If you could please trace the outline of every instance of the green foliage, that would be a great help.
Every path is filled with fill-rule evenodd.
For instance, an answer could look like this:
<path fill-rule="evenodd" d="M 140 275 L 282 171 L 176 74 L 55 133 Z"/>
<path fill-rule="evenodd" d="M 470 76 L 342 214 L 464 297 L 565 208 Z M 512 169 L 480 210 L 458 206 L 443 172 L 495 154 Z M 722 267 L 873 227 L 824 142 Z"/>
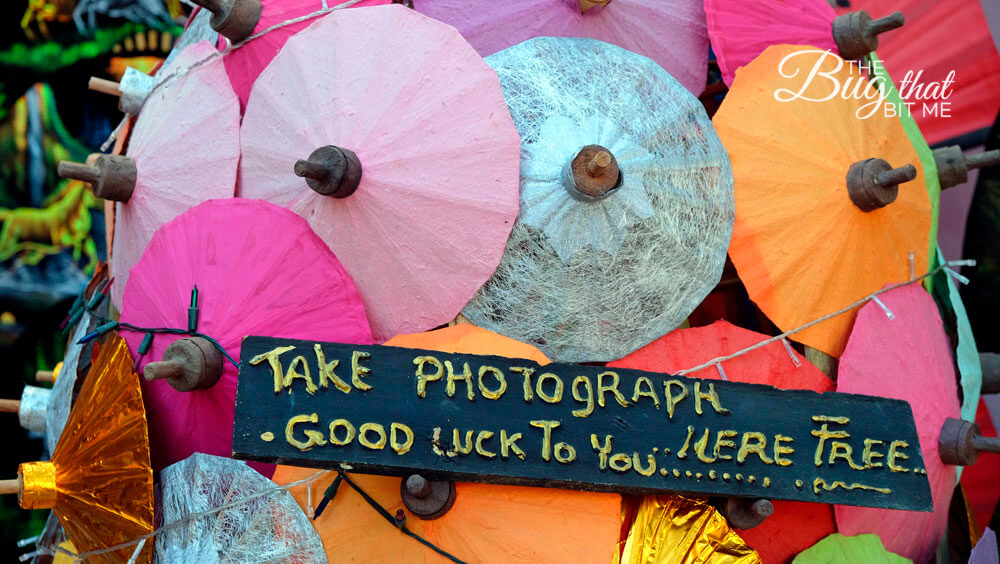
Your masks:
<path fill-rule="evenodd" d="M 38 73 L 52 72 L 74 64 L 80 60 L 98 57 L 110 51 L 115 44 L 136 33 L 147 30 L 145 26 L 129 22 L 116 27 L 100 28 L 96 30 L 93 37 L 89 38 L 78 36 L 80 42 L 70 43 L 50 40 L 42 43 L 34 44 L 17 43 L 8 49 L 0 52 L 0 65 L 29 68 Z M 169 29 L 164 30 L 178 37 L 182 29 L 178 26 L 173 26 Z"/>

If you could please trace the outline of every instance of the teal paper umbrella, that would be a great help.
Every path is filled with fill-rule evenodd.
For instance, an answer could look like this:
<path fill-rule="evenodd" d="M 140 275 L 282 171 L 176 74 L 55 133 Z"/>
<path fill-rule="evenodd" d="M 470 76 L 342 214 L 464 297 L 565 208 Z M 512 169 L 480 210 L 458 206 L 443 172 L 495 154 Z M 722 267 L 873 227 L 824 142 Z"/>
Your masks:
<path fill-rule="evenodd" d="M 720 279 L 733 224 L 733 178 L 728 157 L 699 101 L 651 59 L 597 40 L 547 37 L 528 40 L 486 58 L 497 72 L 507 103 L 521 138 L 520 214 L 496 272 L 462 312 L 475 324 L 534 345 L 554 359 L 565 362 L 602 361 L 620 358 L 679 326 Z"/>

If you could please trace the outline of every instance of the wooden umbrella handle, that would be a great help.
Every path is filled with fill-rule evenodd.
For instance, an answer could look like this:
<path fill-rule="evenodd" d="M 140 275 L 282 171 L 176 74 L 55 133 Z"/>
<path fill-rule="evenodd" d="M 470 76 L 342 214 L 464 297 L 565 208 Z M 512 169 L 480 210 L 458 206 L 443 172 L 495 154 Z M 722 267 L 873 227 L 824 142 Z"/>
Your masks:
<path fill-rule="evenodd" d="M 120 88 L 120 83 L 97 77 L 91 77 L 88 82 L 88 88 L 91 90 L 118 97 L 122 95 Z"/>
<path fill-rule="evenodd" d="M 0 412 L 18 413 L 20 408 L 20 400 L 8 399 L 0 399 Z"/>
<path fill-rule="evenodd" d="M 968 181 L 969 171 L 974 169 L 1000 165 L 1000 150 L 987 151 L 965 156 L 960 145 L 952 145 L 933 149 L 933 155 L 938 173 L 938 178 L 942 189 L 948 188 L 962 184 Z"/>
<path fill-rule="evenodd" d="M 21 482 L 20 478 L 15 478 L 13 479 L 0 480 L 0 495 L 5 494 L 19 494 L 21 486 Z"/>
<path fill-rule="evenodd" d="M 914 165 L 909 164 L 893 169 L 888 162 L 879 158 L 869 158 L 852 164 L 847 172 L 846 183 L 849 197 L 856 207 L 865 212 L 870 212 L 889 205 L 896 200 L 898 193 L 898 185 L 915 179 L 918 171 Z"/>
<path fill-rule="evenodd" d="M 594 199 L 600 199 L 605 197 L 622 184 L 622 178 L 618 163 L 616 159 L 609 149 L 599 145 L 586 145 L 575 155 L 570 164 L 572 186 L 576 191 Z"/>
<path fill-rule="evenodd" d="M 363 167 L 356 154 L 351 150 L 331 145 L 316 148 L 307 159 L 299 160 L 294 164 L 293 171 L 297 176 L 304 178 L 308 186 L 317 193 L 335 198 L 346 198 L 355 192 L 359 186 L 363 173 Z"/>
<path fill-rule="evenodd" d="M 904 25 L 905 19 L 902 13 L 898 11 L 879 19 L 873 20 L 865 10 L 859 10 L 836 17 L 833 22 L 832 33 L 834 41 L 837 46 L 839 54 L 843 59 L 852 60 L 862 59 L 877 48 L 879 43 L 878 35 L 887 31 L 898 28 Z"/>

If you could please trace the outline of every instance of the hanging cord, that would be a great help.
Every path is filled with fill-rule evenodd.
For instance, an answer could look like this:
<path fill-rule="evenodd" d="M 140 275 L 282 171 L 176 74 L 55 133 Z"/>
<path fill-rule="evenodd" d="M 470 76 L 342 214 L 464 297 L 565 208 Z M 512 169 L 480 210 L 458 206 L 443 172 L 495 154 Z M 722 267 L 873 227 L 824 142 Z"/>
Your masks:
<path fill-rule="evenodd" d="M 217 348 L 234 367 L 239 368 L 239 364 L 216 339 L 210 336 L 197 331 L 198 313 L 197 301 L 199 293 L 196 284 L 192 289 L 190 306 L 188 310 L 188 325 L 186 329 L 160 327 L 154 328 L 140 327 L 129 323 L 100 318 L 98 327 L 77 341 L 78 344 L 83 344 L 113 330 L 125 330 L 146 333 L 138 349 L 133 370 L 137 370 L 142 358 L 148 351 L 156 334 L 162 334 L 185 335 L 203 338 Z"/>
<path fill-rule="evenodd" d="M 64 334 L 69 333 L 82 317 L 84 312 L 94 314 L 96 309 L 107 295 L 115 278 L 112 277 L 104 280 L 98 285 L 89 299 L 86 296 L 86 287 L 83 288 L 72 305 L 69 312 L 60 325 L 60 331 Z"/>
<path fill-rule="evenodd" d="M 887 286 L 864 297 L 845 307 L 795 328 L 728 355 L 717 357 L 695 367 L 679 371 L 675 375 L 683 376 L 741 356 L 753 351 L 764 347 L 820 323 L 848 312 L 864 304 L 882 294 L 901 287 L 909 285 L 930 277 L 942 271 L 953 277 L 960 276 L 949 267 L 954 266 L 975 266 L 975 260 L 957 260 L 946 262 L 920 276 L 908 281 Z"/>
<path fill-rule="evenodd" d="M 352 488 L 374 509 L 391 524 L 397 528 L 403 533 L 413 538 L 419 542 L 443 556 L 458 564 L 466 564 L 466 563 L 410 530 L 405 525 L 406 517 L 402 510 L 399 510 L 395 516 L 391 514 L 375 500 L 368 495 L 363 489 L 350 479 L 348 475 L 342 471 L 338 471 L 338 475 L 331 487 L 327 492 L 329 495 L 331 489 L 333 490 L 331 497 L 335 494 L 341 480 L 345 482 Z M 328 499 L 324 494 L 324 502 Z M 321 507 L 325 507 L 325 503 L 321 503 Z M 323 511 L 319 507 L 317 511 Z"/>

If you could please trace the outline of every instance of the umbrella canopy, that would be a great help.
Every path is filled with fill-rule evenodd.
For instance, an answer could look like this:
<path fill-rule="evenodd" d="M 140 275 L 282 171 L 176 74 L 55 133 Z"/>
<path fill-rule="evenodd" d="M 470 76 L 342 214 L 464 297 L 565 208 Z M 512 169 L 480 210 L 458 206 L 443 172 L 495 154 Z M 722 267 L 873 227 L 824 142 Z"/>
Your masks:
<path fill-rule="evenodd" d="M 892 314 L 892 319 L 876 302 L 870 302 L 860 309 L 848 344 L 840 361 L 837 391 L 902 399 L 910 403 L 916 422 L 924 468 L 930 483 L 934 509 L 932 513 L 840 506 L 836 507 L 838 530 L 846 535 L 874 533 L 879 535 L 888 550 L 920 562 L 932 559 L 946 526 L 949 503 L 956 481 L 955 467 L 943 465 L 938 453 L 938 437 L 945 419 L 959 417 L 959 402 L 951 350 L 934 301 L 920 286 L 912 284 L 883 293 L 879 298 Z M 910 445 L 907 468 L 914 469 L 922 467 L 914 445 Z"/>
<path fill-rule="evenodd" d="M 71 335 L 64 359 L 62 368 L 52 387 L 45 409 L 44 420 L 46 444 L 49 453 L 54 452 L 69 416 L 78 381 L 77 367 L 85 345 L 78 342 L 91 330 L 91 314 L 85 311 Z"/>
<path fill-rule="evenodd" d="M 543 0 L 513 0 L 483 3 L 460 0 L 425 0 L 413 3 L 416 10 L 456 27 L 480 54 L 485 57 L 526 40 L 537 37 L 582 37 L 596 39 L 617 45 L 650 58 L 665 69 L 693 94 L 698 95 L 705 89 L 708 41 L 705 29 L 705 14 L 702 0 L 616 0 L 612 3 L 607 1 Z"/>
<path fill-rule="evenodd" d="M 935 157 L 916 121 L 913 112 L 899 112 L 899 118 L 904 130 L 919 158 L 923 168 L 925 182 L 931 207 L 931 218 L 929 240 L 929 263 L 933 262 L 930 258 L 935 256 L 938 251 L 938 230 L 940 206 L 941 184 Z M 897 108 L 901 107 L 905 102 L 894 85 L 881 59 L 874 52 L 869 55 L 870 67 L 870 75 L 874 81 L 880 81 L 885 88 L 886 102 Z M 929 289 L 933 287 L 933 278 L 926 284 Z"/>
<path fill-rule="evenodd" d="M 666 373 L 672 373 L 698 366 L 715 358 L 732 354 L 765 340 L 769 336 L 734 326 L 725 321 L 718 321 L 708 326 L 676 330 L 618 361 L 610 362 L 608 366 Z M 783 562 L 836 530 L 832 505 L 825 504 L 774 500 L 774 513 L 758 526 L 737 532 L 747 545 L 754 549 L 764 562 Z M 784 389 L 809 389 L 820 393 L 834 390 L 834 383 L 818 369 L 778 341 L 722 363 L 722 370 L 710 366 L 687 376 L 710 379 L 721 379 L 723 372 L 730 381 L 769 385 Z"/>
<path fill-rule="evenodd" d="M 1000 97 L 995 95 L 1000 89 L 1000 54 L 993 42 L 988 23 L 979 2 L 962 0 L 851 0 L 849 10 L 863 9 L 875 15 L 900 10 L 906 15 L 906 25 L 901 29 L 883 36 L 877 51 L 908 102 L 914 102 L 913 111 L 914 117 L 929 142 L 936 145 L 957 137 L 989 128 L 1000 109 Z M 923 105 L 933 106 L 940 101 L 935 110 L 924 110 Z M 901 82 L 909 77 L 910 85 L 905 87 Z"/>
<path fill-rule="evenodd" d="M 735 184 L 736 220 L 729 254 L 751 298 L 778 327 L 788 331 L 847 306 L 888 283 L 904 281 L 926 271 L 931 214 L 923 167 L 898 118 L 886 118 L 867 100 L 847 96 L 817 102 L 829 93 L 831 81 L 802 83 L 815 64 L 844 86 L 859 77 L 855 68 L 830 53 L 795 55 L 812 47 L 773 46 L 740 71 L 713 122 L 731 157 Z M 792 338 L 836 358 L 843 352 L 856 309 L 795 333 Z M 776 100 L 776 91 L 802 92 L 802 98 Z"/>
<path fill-rule="evenodd" d="M 452 28 L 399 5 L 334 11 L 289 40 L 256 82 L 243 122 L 240 197 L 268 199 L 303 216 L 340 259 L 360 290 L 376 340 L 382 341 L 397 334 L 427 330 L 451 321 L 496 267 L 517 213 L 518 139 L 494 73 Z"/>
<path fill-rule="evenodd" d="M 225 67 L 231 83 L 239 98 L 241 110 L 245 109 L 254 81 L 275 56 L 290 37 L 312 24 L 316 19 L 305 20 L 276 29 L 248 42 L 241 47 L 224 56 Z M 256 34 L 274 25 L 288 20 L 297 19 L 328 7 L 335 7 L 348 1 L 346 0 L 261 0 L 260 17 L 251 34 Z M 391 0 L 363 0 L 350 6 L 355 7 L 389 4 Z M 220 50 L 228 46 L 228 40 L 220 34 L 217 46 Z"/>
<path fill-rule="evenodd" d="M 165 530 L 156 543 L 157 560 L 163 564 L 183 564 L 197 562 L 294 562 L 298 564 L 326 564 L 327 560 L 320 538 L 288 491 L 274 489 L 274 483 L 248 467 L 244 462 L 198 453 L 165 469 L 160 473 L 164 527 L 183 520 L 181 524 Z M 191 514 L 213 510 L 231 503 L 234 505 L 217 512 L 192 518 Z M 274 490 L 266 494 L 250 497 L 268 490 Z M 233 503 L 245 498 L 251 498 L 243 502 Z"/>
<path fill-rule="evenodd" d="M 630 527 L 620 560 L 620 564 L 757 564 L 769 561 L 760 556 L 743 542 L 738 533 L 730 528 L 724 516 L 712 506 L 700 500 L 677 496 L 646 496 L 641 502 L 636 515 L 635 523 Z"/>
<path fill-rule="evenodd" d="M 983 385 L 983 369 L 971 324 L 956 281 L 943 271 L 936 277 L 935 294 L 947 318 L 953 319 L 955 336 L 957 341 L 954 354 L 959 374 L 959 381 L 962 389 L 961 418 L 967 421 L 975 421 Z M 945 264 L 945 258 L 939 247 L 936 251 L 937 264 Z"/>
<path fill-rule="evenodd" d="M 838 533 L 830 535 L 795 557 L 792 564 L 825 564 L 836 563 L 863 562 L 867 564 L 899 564 L 912 563 L 910 559 L 895 554 L 886 550 L 878 536 L 873 534 L 864 534 L 853 536 L 845 536 Z"/>
<path fill-rule="evenodd" d="M 197 331 L 215 339 L 233 359 L 239 359 L 242 340 L 247 334 L 364 344 L 371 343 L 370 332 L 357 290 L 334 256 L 299 216 L 267 202 L 234 199 L 203 202 L 160 228 L 133 271 L 126 289 L 121 321 L 143 328 L 188 328 L 193 287 L 197 286 Z M 198 374 L 214 375 L 218 382 L 205 381 L 179 392 L 170 378 L 142 382 L 150 423 L 154 467 L 158 469 L 199 452 L 230 457 L 238 370 L 218 355 Z M 157 363 L 153 368 L 145 368 L 146 376 L 158 376 L 166 352 L 182 335 L 157 335 L 140 366 Z M 139 351 L 145 333 L 130 331 L 125 335 L 133 351 Z M 205 355 L 215 350 L 210 346 L 200 351 Z"/>
<path fill-rule="evenodd" d="M 998 544 L 996 534 L 991 528 L 987 527 L 980 539 L 972 550 L 969 559 L 969 564 L 992 564 L 1000 560 L 1000 556 L 998 556 Z"/>
<path fill-rule="evenodd" d="M 130 135 L 126 155 L 101 155 L 94 167 L 69 163 L 60 163 L 60 175 L 92 182 L 99 197 L 116 201 L 112 263 L 113 280 L 111 294 L 114 306 L 121 311 L 123 293 L 132 267 L 138 260 L 157 228 L 197 203 L 214 198 L 228 198 L 234 195 L 237 164 L 239 160 L 239 105 L 222 68 L 222 61 L 217 58 L 162 81 L 147 99 Z M 165 76 L 190 66 L 216 52 L 208 42 L 200 42 L 187 49 L 159 73 Z"/>
<path fill-rule="evenodd" d="M 22 463 L 18 472 L 20 484 L 19 501 L 23 509 L 52 508 L 73 544 L 83 552 L 111 547 L 153 531 L 153 476 L 150 464 L 146 419 L 138 377 L 132 370 L 132 360 L 125 342 L 114 334 L 101 345 L 100 350 L 67 421 L 64 434 L 49 461 Z M 130 546 L 93 558 L 94 562 L 126 562 L 135 548 Z M 152 552 L 152 543 L 148 541 L 135 562 L 149 563 Z"/>
<path fill-rule="evenodd" d="M 732 179 L 728 158 L 700 103 L 652 60 L 609 44 L 589 39 L 535 38 L 488 57 L 497 72 L 521 139 L 521 212 L 496 272 L 462 312 L 473 323 L 534 345 L 553 358 L 563 362 L 604 361 L 620 358 L 680 325 L 720 280 L 733 222 Z"/>
<path fill-rule="evenodd" d="M 824 50 L 829 49 L 847 59 L 856 59 L 865 56 L 878 45 L 879 34 L 902 26 L 903 18 L 901 13 L 874 20 L 867 14 L 845 15 L 839 19 L 831 4 L 823 0 L 763 0 L 750 7 L 738 0 L 704 0 L 708 32 L 725 84 L 730 86 L 737 69 L 748 64 L 770 45 L 785 44 L 806 44 Z"/>
<path fill-rule="evenodd" d="M 351 478 L 392 514 L 404 510 L 408 528 L 461 559 L 471 562 L 557 562 L 610 561 L 619 537 L 621 495 L 543 488 L 457 483 L 454 506 L 438 519 L 423 521 L 405 508 L 400 496 L 400 478 L 351 474 Z M 332 560 L 351 562 L 382 561 L 419 562 L 441 562 L 437 554 L 392 527 L 352 489 L 342 486 L 320 517 L 313 521 Z M 489 354 L 530 359 L 545 365 L 549 360 L 535 348 L 469 324 L 459 325 L 421 334 L 398 336 L 385 344 L 467 354 Z M 332 474 L 310 485 L 293 488 L 291 492 L 304 508 L 307 500 L 306 486 L 312 488 L 312 500 L 319 500 L 334 478 Z M 306 478 L 314 473 L 313 469 L 278 466 L 273 478 L 276 483 L 282 484 Z M 361 535 L 366 543 L 356 542 Z"/>

